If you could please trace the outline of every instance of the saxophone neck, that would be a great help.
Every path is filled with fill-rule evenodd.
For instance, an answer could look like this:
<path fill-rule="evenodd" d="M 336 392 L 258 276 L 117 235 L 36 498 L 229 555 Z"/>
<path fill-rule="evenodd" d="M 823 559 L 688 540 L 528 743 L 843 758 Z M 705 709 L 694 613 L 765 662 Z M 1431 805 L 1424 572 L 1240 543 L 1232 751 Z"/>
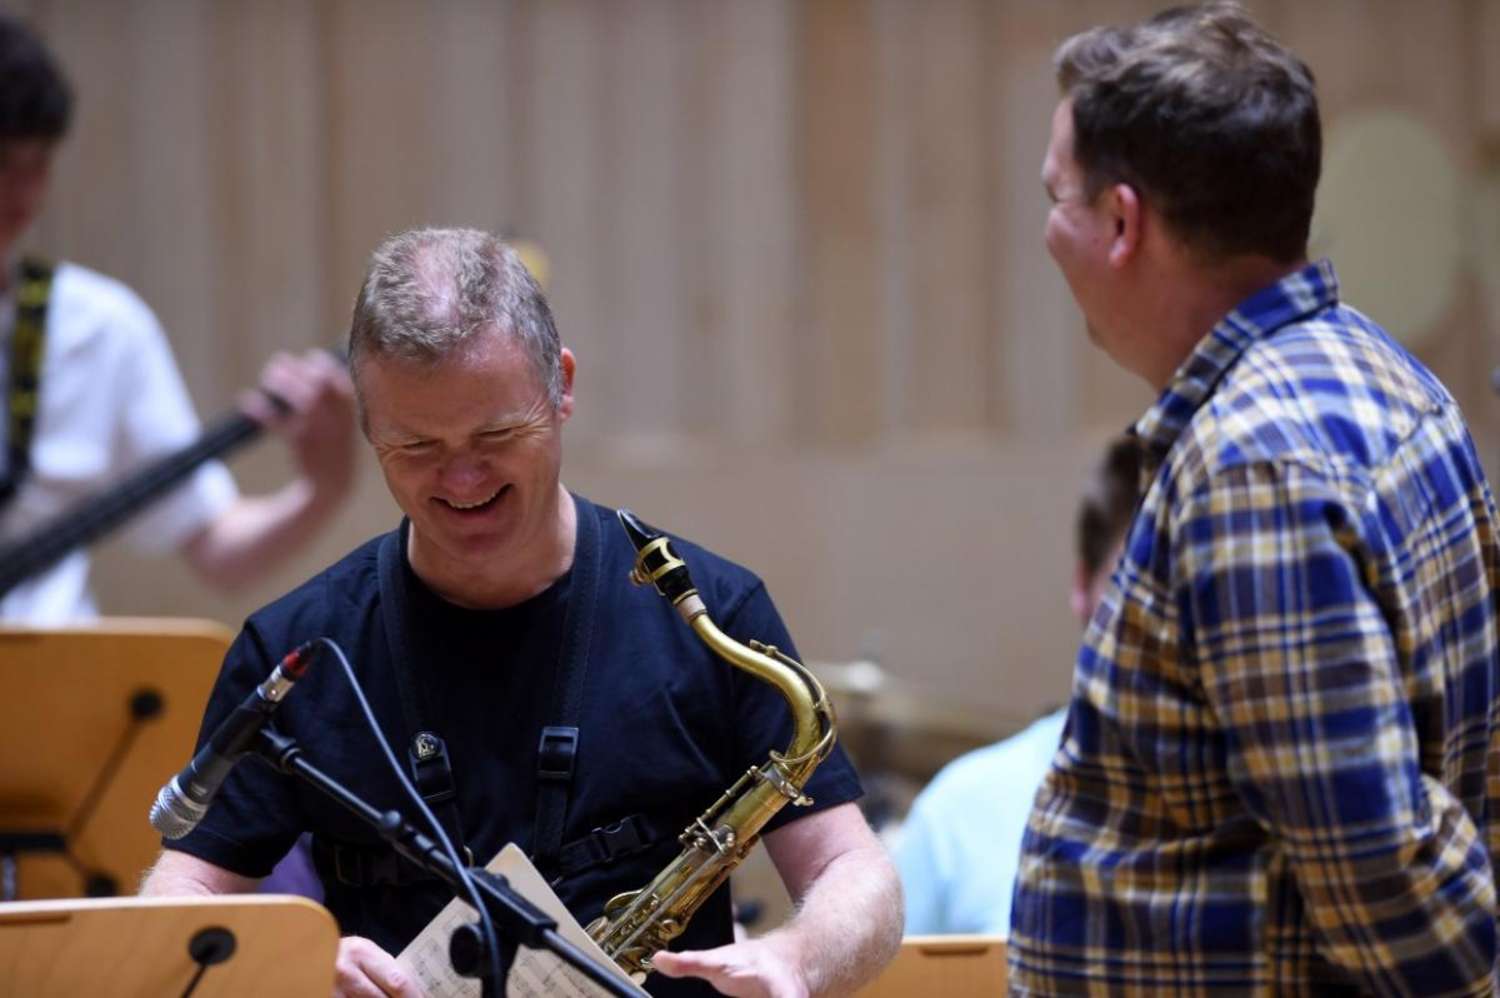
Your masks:
<path fill-rule="evenodd" d="M 712 619 L 694 585 L 686 564 L 672 549 L 669 537 L 625 509 L 616 514 L 637 553 L 630 579 L 638 585 L 651 584 L 670 601 L 703 642 L 726 661 L 776 688 L 788 703 L 794 719 L 794 739 L 784 756 L 797 759 L 812 753 L 820 760 L 831 746 L 831 734 L 837 726 L 822 686 L 803 665 L 773 649 L 752 641 L 748 646 L 723 633 Z"/>
<path fill-rule="evenodd" d="M 698 637 L 722 659 L 776 689 L 787 703 L 793 722 L 793 737 L 784 752 L 778 754 L 782 760 L 796 762 L 794 768 L 801 769 L 807 762 L 807 773 L 831 751 L 836 724 L 831 705 L 821 684 L 805 666 L 776 649 L 756 641 L 744 644 L 725 634 L 702 608 L 702 603 L 695 597 L 700 612 L 687 619 Z"/>

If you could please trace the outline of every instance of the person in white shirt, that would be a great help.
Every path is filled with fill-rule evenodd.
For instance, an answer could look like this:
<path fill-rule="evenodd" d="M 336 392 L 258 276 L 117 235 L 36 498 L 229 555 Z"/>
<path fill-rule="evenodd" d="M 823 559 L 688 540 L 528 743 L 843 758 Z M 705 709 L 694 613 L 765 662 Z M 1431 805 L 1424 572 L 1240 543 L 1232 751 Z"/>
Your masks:
<path fill-rule="evenodd" d="M 893 852 L 906 900 L 904 934 L 1009 934 L 1011 899 L 1022 839 L 1034 797 L 1060 744 L 1067 713 L 1065 708 L 1050 712 L 1010 738 L 963 755 L 945 766 L 915 800 Z M 1138 495 L 1139 456 L 1133 436 L 1112 441 L 1096 470 L 1079 506 L 1076 523 L 1077 562 L 1071 595 L 1071 607 L 1081 624 L 1086 627 L 1117 563 Z"/>
<path fill-rule="evenodd" d="M 120 282 L 65 261 L 53 269 L 37 383 L 35 425 L 18 461 L 7 438 L 12 419 L 0 420 L 0 486 L 0 530 L 0 542 L 25 538 L 77 498 L 95 493 L 140 464 L 179 450 L 197 439 L 201 428 L 161 328 L 148 306 Z M 130 538 L 144 551 L 179 552 L 207 582 L 231 590 L 279 564 L 326 522 L 350 489 L 355 461 L 352 387 L 342 365 L 322 351 L 299 356 L 277 355 L 266 366 L 259 385 L 284 403 L 283 411 L 259 391 L 241 398 L 243 412 L 281 434 L 291 449 L 300 474 L 281 489 L 262 496 L 241 496 L 224 466 L 211 461 L 131 525 Z M 19 20 L 0 13 L 0 386 L 9 416 L 17 387 L 14 340 L 21 259 L 16 247 L 44 205 L 54 151 L 68 130 L 72 93 L 53 57 L 35 34 Z M 97 611 L 88 583 L 88 557 L 80 550 L 0 597 L 0 623 L 50 626 L 93 616 Z"/>

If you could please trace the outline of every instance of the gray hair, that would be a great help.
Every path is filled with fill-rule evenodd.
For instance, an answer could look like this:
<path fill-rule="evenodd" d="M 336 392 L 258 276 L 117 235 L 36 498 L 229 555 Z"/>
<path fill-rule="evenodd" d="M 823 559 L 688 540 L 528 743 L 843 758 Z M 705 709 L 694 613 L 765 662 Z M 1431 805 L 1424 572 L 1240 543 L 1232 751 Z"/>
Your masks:
<path fill-rule="evenodd" d="M 413 229 L 387 238 L 373 253 L 355 305 L 349 335 L 349 363 L 354 372 L 366 354 L 429 362 L 439 361 L 470 345 L 478 334 L 494 327 L 518 340 L 555 409 L 562 401 L 561 345 L 551 312 L 541 290 L 514 250 L 495 235 L 475 229 Z"/>

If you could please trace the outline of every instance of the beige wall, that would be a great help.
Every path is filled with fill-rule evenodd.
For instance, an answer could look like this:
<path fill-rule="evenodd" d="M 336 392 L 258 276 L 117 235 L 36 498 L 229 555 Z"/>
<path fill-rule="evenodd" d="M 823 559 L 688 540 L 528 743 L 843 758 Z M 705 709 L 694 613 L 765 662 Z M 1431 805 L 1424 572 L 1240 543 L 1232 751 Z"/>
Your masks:
<path fill-rule="evenodd" d="M 1101 440 L 1139 414 L 1150 394 L 1092 349 L 1039 241 L 1045 205 L 1036 175 L 1055 94 L 1047 63 L 1058 40 L 1088 23 L 1134 17 L 1157 5 L 1123 2 L 567 0 L 513 2 L 30 0 L 29 9 L 69 66 L 82 100 L 37 245 L 124 278 L 158 309 L 203 414 L 221 413 L 271 350 L 336 341 L 368 251 L 384 233 L 422 222 L 504 227 L 536 237 L 551 254 L 556 315 L 580 362 L 578 415 L 568 430 L 568 483 L 742 559 L 766 577 L 810 659 L 872 655 L 932 699 L 960 702 L 998 733 L 1065 692 L 1075 634 L 1066 606 L 1073 496 Z M 1406 110 L 1435 132 L 1465 177 L 1495 185 L 1500 77 L 1492 57 L 1500 29 L 1495 0 L 1279 2 L 1251 5 L 1312 62 L 1330 120 L 1375 105 Z M 201 613 L 230 622 L 395 518 L 370 462 L 348 517 L 275 580 L 232 600 L 207 595 L 175 564 L 143 566 L 111 548 L 99 573 L 104 605 L 114 611 Z M 1493 252 L 1469 260 L 1451 304 L 1422 354 L 1461 396 L 1492 463 L 1500 441 L 1486 373 L 1499 358 Z M 285 473 L 281 451 L 268 445 L 234 464 L 243 484 L 264 488 Z"/>

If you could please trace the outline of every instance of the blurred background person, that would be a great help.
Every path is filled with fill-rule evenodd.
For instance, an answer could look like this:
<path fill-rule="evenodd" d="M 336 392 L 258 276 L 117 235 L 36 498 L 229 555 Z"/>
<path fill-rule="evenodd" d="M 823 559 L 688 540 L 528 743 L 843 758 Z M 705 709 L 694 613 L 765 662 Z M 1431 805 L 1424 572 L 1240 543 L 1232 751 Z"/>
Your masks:
<path fill-rule="evenodd" d="M 943 768 L 914 802 L 893 851 L 906 899 L 905 934 L 1008 934 L 1010 903 L 1022 838 L 1034 798 L 1061 740 L 1068 709 L 1059 707 L 1014 736 L 962 756 Z M 1076 563 L 1069 603 L 1081 626 L 1086 627 L 1112 574 L 1136 506 L 1140 460 L 1136 440 L 1126 437 L 1113 440 L 1094 470 L 1078 507 L 1075 524 Z"/>
<path fill-rule="evenodd" d="M 55 151 L 72 119 L 72 91 L 52 55 L 33 32 L 17 18 L 0 12 L 0 382 L 7 394 L 0 469 L 0 537 L 19 541 L 81 497 L 97 493 L 136 467 L 190 445 L 200 434 L 199 423 L 160 326 L 150 308 L 122 283 L 71 262 L 53 263 L 19 253 L 18 243 L 44 208 Z M 333 513 L 349 490 L 354 468 L 352 388 L 341 364 L 325 353 L 276 354 L 263 369 L 259 392 L 246 393 L 240 404 L 247 414 L 283 435 L 300 473 L 275 493 L 244 497 L 223 465 L 211 461 L 150 508 L 130 529 L 131 539 L 145 552 L 178 552 L 204 581 L 231 590 L 264 574 L 296 552 Z M 95 615 L 87 553 L 79 550 L 0 597 L 0 621 L 40 626 L 62 624 Z M 20 302 L 22 287 L 39 300 L 29 306 Z"/>

